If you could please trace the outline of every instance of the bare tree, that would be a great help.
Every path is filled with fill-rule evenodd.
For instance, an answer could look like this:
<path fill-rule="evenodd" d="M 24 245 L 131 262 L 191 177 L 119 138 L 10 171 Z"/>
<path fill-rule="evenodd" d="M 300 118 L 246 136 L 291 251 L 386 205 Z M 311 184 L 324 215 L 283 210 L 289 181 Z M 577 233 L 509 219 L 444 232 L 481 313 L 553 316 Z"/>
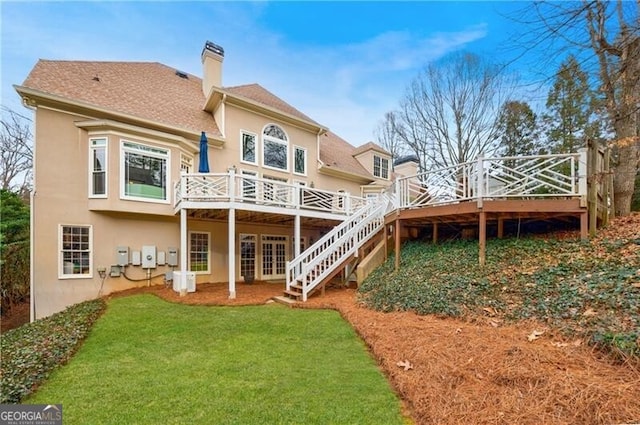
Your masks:
<path fill-rule="evenodd" d="M 583 0 L 579 2 L 534 2 L 519 20 L 525 30 L 519 42 L 529 51 L 542 48 L 546 57 L 552 57 L 561 51 L 576 51 L 590 74 L 604 100 L 610 128 L 614 135 L 615 156 L 617 161 L 614 167 L 614 209 L 616 215 L 626 215 L 630 213 L 631 200 L 634 190 L 634 179 L 640 166 L 640 145 L 637 122 L 640 105 L 640 0 L 624 1 Z"/>
<path fill-rule="evenodd" d="M 403 99 L 397 116 L 395 128 L 399 138 L 420 158 L 422 169 L 448 167 L 472 160 L 480 154 L 491 155 L 498 147 L 497 119 L 502 104 L 510 95 L 514 86 L 512 79 L 501 72 L 501 68 L 486 62 L 476 55 L 468 53 L 459 53 L 447 57 L 441 62 L 431 64 L 411 82 Z"/>
<path fill-rule="evenodd" d="M 383 120 L 380 121 L 374 132 L 377 143 L 386 149 L 392 156 L 394 162 L 398 159 L 404 156 L 407 152 L 407 148 L 398 135 L 396 130 L 397 126 L 396 122 L 397 120 L 395 111 L 386 112 Z"/>
<path fill-rule="evenodd" d="M 29 189 L 31 181 L 33 157 L 31 123 L 30 119 L 10 109 L 2 106 L 2 126 L 0 134 L 0 180 L 1 188 L 7 190 L 22 193 Z"/>

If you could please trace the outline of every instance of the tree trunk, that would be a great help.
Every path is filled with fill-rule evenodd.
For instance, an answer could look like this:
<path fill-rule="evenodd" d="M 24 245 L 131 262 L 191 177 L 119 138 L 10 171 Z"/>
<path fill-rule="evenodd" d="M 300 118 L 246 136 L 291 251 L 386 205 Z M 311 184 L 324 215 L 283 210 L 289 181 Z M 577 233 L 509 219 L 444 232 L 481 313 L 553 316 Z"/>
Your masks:
<path fill-rule="evenodd" d="M 631 202 L 634 191 L 635 180 L 640 159 L 640 150 L 638 146 L 638 141 L 632 128 L 618 128 L 616 132 L 619 138 L 618 149 L 618 159 L 617 164 L 614 169 L 614 181 L 613 185 L 614 197 L 614 210 L 615 216 L 622 216 L 629 215 L 631 210 Z"/>

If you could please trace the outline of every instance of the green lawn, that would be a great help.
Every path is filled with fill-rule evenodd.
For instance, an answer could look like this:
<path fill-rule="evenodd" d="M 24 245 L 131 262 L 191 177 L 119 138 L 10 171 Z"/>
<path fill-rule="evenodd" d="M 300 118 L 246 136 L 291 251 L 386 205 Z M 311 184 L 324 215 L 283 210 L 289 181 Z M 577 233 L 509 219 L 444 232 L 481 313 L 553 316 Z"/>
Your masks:
<path fill-rule="evenodd" d="M 400 402 L 353 329 L 335 311 L 292 309 L 277 305 L 245 307 L 208 307 L 170 304 L 149 294 L 111 300 L 105 314 L 99 319 L 87 340 L 69 364 L 56 371 L 25 403 L 63 403 L 64 424 L 180 424 L 189 423 L 212 424 L 403 424 Z"/>

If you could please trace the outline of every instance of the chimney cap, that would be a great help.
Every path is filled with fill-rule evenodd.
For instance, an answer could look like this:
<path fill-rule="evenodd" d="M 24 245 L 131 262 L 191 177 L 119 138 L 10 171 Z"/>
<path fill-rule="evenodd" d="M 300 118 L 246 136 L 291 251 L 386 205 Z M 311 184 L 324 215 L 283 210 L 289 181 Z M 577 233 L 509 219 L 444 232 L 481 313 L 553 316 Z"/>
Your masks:
<path fill-rule="evenodd" d="M 210 41 L 206 41 L 203 51 L 203 55 L 205 51 L 208 51 L 218 55 L 222 57 L 224 57 L 224 48 Z"/>

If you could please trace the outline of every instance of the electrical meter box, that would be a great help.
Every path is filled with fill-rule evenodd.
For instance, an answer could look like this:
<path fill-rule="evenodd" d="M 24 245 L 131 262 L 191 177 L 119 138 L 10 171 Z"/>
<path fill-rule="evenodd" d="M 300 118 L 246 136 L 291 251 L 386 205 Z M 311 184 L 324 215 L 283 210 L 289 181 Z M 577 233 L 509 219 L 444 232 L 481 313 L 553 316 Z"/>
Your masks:
<path fill-rule="evenodd" d="M 168 247 L 167 252 L 166 261 L 168 266 L 174 266 L 172 267 L 178 266 L 178 249 L 174 247 Z"/>
<path fill-rule="evenodd" d="M 141 264 L 141 252 L 139 251 L 132 251 L 131 254 L 131 264 L 134 266 L 140 266 Z"/>
<path fill-rule="evenodd" d="M 165 265 L 166 263 L 166 258 L 165 251 L 158 251 L 157 254 L 157 265 Z"/>
<path fill-rule="evenodd" d="M 127 266 L 129 263 L 129 247 L 125 246 L 118 246 L 116 251 L 117 259 L 117 265 L 122 266 Z"/>
<path fill-rule="evenodd" d="M 156 250 L 156 246 L 142 246 L 142 268 L 156 268 L 157 261 L 156 254 L 157 254 Z"/>

